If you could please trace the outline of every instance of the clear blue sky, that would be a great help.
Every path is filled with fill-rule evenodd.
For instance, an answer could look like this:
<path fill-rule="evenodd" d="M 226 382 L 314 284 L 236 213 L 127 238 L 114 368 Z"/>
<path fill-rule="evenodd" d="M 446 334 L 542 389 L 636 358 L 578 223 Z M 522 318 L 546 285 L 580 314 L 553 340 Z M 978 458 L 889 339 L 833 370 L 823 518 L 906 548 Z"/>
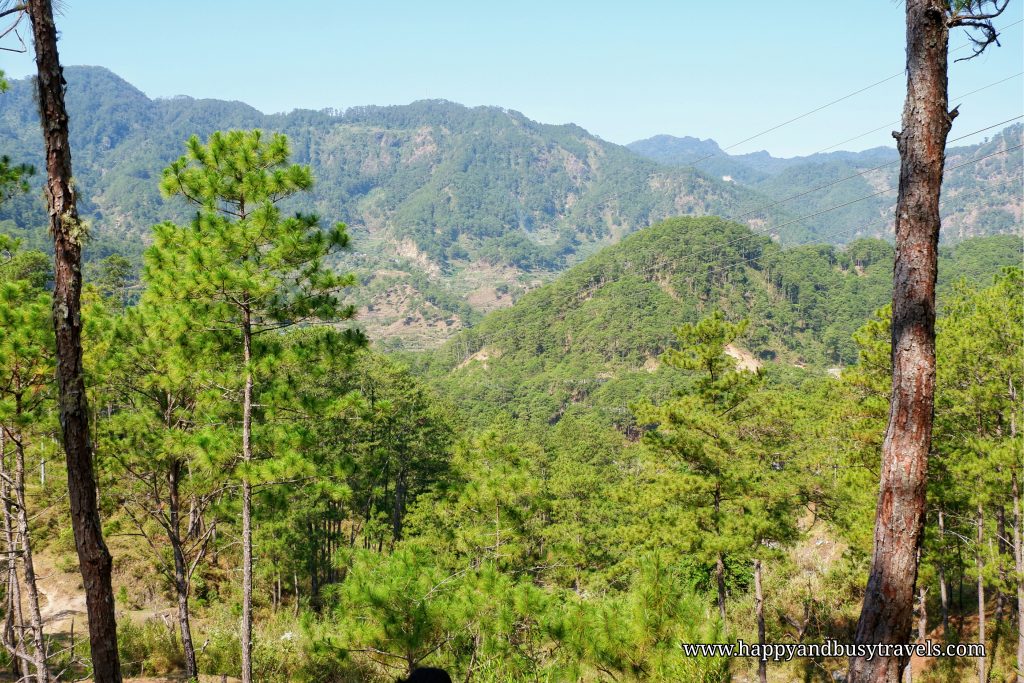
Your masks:
<path fill-rule="evenodd" d="M 100 65 L 110 68 L 152 97 L 183 95 L 241 100 L 267 112 L 374 104 L 402 104 L 422 98 L 443 98 L 471 105 L 499 105 L 546 123 L 573 122 L 610 141 L 623 143 L 660 133 L 712 137 L 725 146 L 901 70 L 904 59 L 903 7 L 892 0 L 861 2 L 731 2 L 523 0 L 506 3 L 454 0 L 292 1 L 235 0 L 66 0 L 59 22 L 63 63 Z M 731 151 L 766 149 L 778 156 L 810 153 L 899 118 L 904 84 L 903 76 Z M 1024 70 L 1023 23 L 1006 30 L 1002 48 L 951 68 L 950 92 L 953 97 Z M 952 137 L 1024 113 L 1021 77 L 964 100 Z M 2 52 L 2 67 L 14 78 L 32 72 L 30 57 Z M 843 146 L 856 150 L 892 142 L 887 129 Z M 999 26 L 1021 20 L 1023 1 L 1014 0 Z M 954 48 L 967 42 L 961 30 L 950 41 Z"/>

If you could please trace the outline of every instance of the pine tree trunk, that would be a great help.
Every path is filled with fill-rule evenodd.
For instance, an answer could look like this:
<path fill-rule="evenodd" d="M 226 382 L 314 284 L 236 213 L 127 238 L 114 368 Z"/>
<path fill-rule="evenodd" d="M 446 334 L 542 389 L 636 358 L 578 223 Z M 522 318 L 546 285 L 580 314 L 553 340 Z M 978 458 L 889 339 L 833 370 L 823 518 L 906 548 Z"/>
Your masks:
<path fill-rule="evenodd" d="M 196 655 L 190 625 L 189 588 L 181 550 L 180 544 L 174 548 L 175 572 L 175 583 L 177 596 L 179 628 L 181 635 L 186 676 L 188 681 L 198 681 L 198 671 L 196 661 Z"/>
<path fill-rule="evenodd" d="M 81 252 L 84 227 L 78 217 L 73 189 L 67 114 L 64 101 L 64 82 L 57 49 L 57 34 L 50 0 L 28 0 L 27 9 L 32 25 L 38 76 L 38 100 L 45 146 L 47 174 L 46 195 L 48 200 L 50 229 L 54 242 L 53 318 L 55 329 L 60 422 L 67 465 L 67 477 L 72 526 L 86 595 L 94 683 L 120 683 L 122 679 L 117 647 L 115 604 L 111 581 L 112 560 L 103 538 L 97 499 L 82 361 L 81 276 Z"/>
<path fill-rule="evenodd" d="M 1010 554 L 1011 548 L 1007 540 L 1008 536 L 1006 526 L 1006 513 L 1004 505 L 998 505 L 996 509 L 997 530 L 996 534 L 998 553 L 997 557 L 998 567 L 998 581 L 996 593 L 995 619 L 996 623 L 995 630 L 996 638 L 1003 631 L 1001 626 L 1007 606 L 1008 598 L 1005 588 L 1008 584 L 1008 571 L 1006 556 Z"/>
<path fill-rule="evenodd" d="M 761 562 L 758 558 L 754 563 L 755 595 L 755 608 L 758 632 L 758 643 L 763 646 L 765 643 L 766 632 L 764 614 L 764 604 L 762 590 L 762 566 Z M 760 683 L 767 683 L 766 661 L 763 657 L 758 660 L 758 675 Z"/>
<path fill-rule="evenodd" d="M 927 591 L 924 585 L 919 586 L 919 597 L 918 601 L 919 605 L 918 626 L 918 641 L 922 643 L 927 639 L 927 610 L 926 595 Z"/>
<path fill-rule="evenodd" d="M 189 602 L 190 584 L 180 528 L 181 516 L 180 485 L 181 462 L 176 460 L 171 464 L 168 474 L 168 537 L 172 550 L 174 565 L 174 579 L 178 608 L 179 629 L 181 637 L 186 675 L 189 681 L 198 681 L 198 673 L 195 650 L 190 625 L 190 607 Z"/>
<path fill-rule="evenodd" d="M 938 513 L 938 520 L 941 543 L 940 555 L 938 566 L 938 572 L 940 595 L 941 616 L 943 632 L 943 639 L 949 640 L 949 604 L 948 587 L 945 572 L 945 535 L 944 512 L 940 509 Z"/>
<path fill-rule="evenodd" d="M 6 428 L 0 426 L 0 495 L 2 495 L 3 522 L 7 549 L 7 568 L 8 576 L 6 602 L 7 608 L 5 617 L 4 640 L 6 648 L 14 659 L 14 672 L 20 672 L 21 680 L 30 681 L 29 658 L 24 649 L 24 635 L 25 631 L 20 586 L 17 570 L 17 544 L 9 473 L 7 469 Z"/>
<path fill-rule="evenodd" d="M 1022 547 L 1021 511 L 1019 487 L 1017 474 L 1015 470 L 1012 475 L 1012 485 L 1014 520 L 1013 545 L 1016 576 L 1017 615 L 1018 619 L 1017 627 L 1017 683 L 1024 683 L 1024 547 Z"/>
<path fill-rule="evenodd" d="M 47 663 L 46 643 L 39 602 L 39 595 L 36 581 L 25 492 L 25 459 L 24 444 L 20 434 L 15 433 L 14 441 L 15 453 L 14 492 L 17 505 L 17 521 L 25 579 L 25 586 L 33 644 L 33 662 L 36 669 L 36 680 L 40 683 L 49 683 L 50 679 Z M 20 405 L 16 411 L 20 413 Z"/>
<path fill-rule="evenodd" d="M 984 583 L 983 541 L 984 519 L 982 506 L 979 502 L 977 510 L 977 535 L 976 558 L 977 584 L 978 614 L 978 641 L 982 646 L 986 644 L 985 594 Z M 979 683 L 985 683 L 985 672 L 986 662 L 985 657 L 977 657 Z"/>
<path fill-rule="evenodd" d="M 249 471 L 244 471 L 242 479 L 242 512 L 243 594 L 241 636 L 241 665 L 242 683 L 252 683 L 252 629 L 253 625 L 252 606 L 253 576 L 253 536 L 251 515 L 252 493 Z M 243 331 L 243 344 L 245 381 L 243 395 L 242 455 L 245 468 L 252 462 L 252 451 L 251 438 L 253 381 L 251 365 L 252 357 L 251 343 L 252 339 L 250 312 L 247 308 L 244 313 Z"/>
<path fill-rule="evenodd" d="M 935 377 L 935 290 L 939 227 L 939 197 L 942 179 L 945 141 L 953 119 L 947 108 L 947 69 L 948 31 L 944 4 L 938 0 L 906 0 L 907 44 L 907 94 L 903 115 L 903 131 L 895 135 L 901 158 L 901 166 L 896 221 L 896 253 L 893 288 L 892 331 L 893 383 L 889 418 L 882 450 L 882 469 L 875 524 L 873 558 L 855 639 L 857 643 L 907 643 L 911 636 L 914 596 L 918 569 L 917 553 L 922 541 L 926 499 L 927 458 L 931 440 Z M 865 656 L 852 658 L 848 680 L 852 683 L 873 682 L 897 683 L 908 660 L 904 657 L 875 657 L 869 661 Z"/>
<path fill-rule="evenodd" d="M 393 548 L 395 543 L 401 540 L 402 534 L 402 525 L 406 491 L 406 474 L 404 469 L 400 470 L 396 479 L 392 515 L 392 520 L 393 534 L 391 547 Z"/>
<path fill-rule="evenodd" d="M 726 599 L 725 576 L 725 568 L 722 554 L 719 552 L 716 556 L 716 565 L 715 572 L 717 587 L 717 601 L 720 617 L 724 625 L 726 618 Z"/>

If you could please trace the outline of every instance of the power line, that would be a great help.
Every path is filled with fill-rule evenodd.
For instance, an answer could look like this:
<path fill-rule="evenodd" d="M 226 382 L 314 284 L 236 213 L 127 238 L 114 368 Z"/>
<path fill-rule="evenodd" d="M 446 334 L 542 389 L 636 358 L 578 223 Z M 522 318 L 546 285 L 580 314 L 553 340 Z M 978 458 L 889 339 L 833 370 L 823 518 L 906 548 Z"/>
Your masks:
<path fill-rule="evenodd" d="M 895 206 L 889 208 L 884 218 L 859 225 L 849 229 L 820 236 L 773 254 L 762 253 L 756 256 L 728 263 L 699 273 L 691 270 L 685 280 L 692 284 L 697 276 L 708 277 L 715 274 L 732 270 L 737 267 L 756 262 L 771 256 L 782 256 L 793 249 L 816 244 L 827 244 L 837 238 L 888 225 L 895 211 Z M 624 274 L 634 276 L 648 274 L 656 270 L 663 269 L 665 265 L 661 265 L 632 271 Z M 578 292 L 580 298 L 602 287 L 610 282 L 601 282 Z M 1022 178 L 1017 177 L 1010 179 L 998 179 L 986 182 L 1004 184 L 1019 183 Z M 512 391 L 513 387 L 487 382 L 488 387 Z M 957 166 L 958 168 L 981 161 L 995 154 L 985 156 Z M 1024 146 L 1024 144 L 995 153 L 1002 154 Z M 486 346 L 491 340 L 481 338 L 479 348 Z M 454 363 L 456 349 L 452 348 L 452 359 Z M 467 353 L 462 358 L 462 362 L 471 355 Z M 664 343 L 670 343 L 673 338 L 668 338 Z M 555 382 L 549 382 L 548 386 L 553 386 Z M 462 350 L 468 351 L 468 346 Z"/>
<path fill-rule="evenodd" d="M 768 231 L 777 229 L 850 205 L 895 190 L 887 189 L 849 201 L 843 204 L 827 208 L 809 215 L 798 217 L 780 225 L 769 226 L 765 232 L 760 233 L 753 229 L 751 234 L 691 254 L 694 255 L 719 249 L 724 246 L 751 239 L 758 236 L 764 236 Z M 781 199 L 764 206 L 746 212 L 734 217 L 727 217 L 724 219 L 736 221 L 747 216 L 765 211 L 786 202 L 838 184 L 847 180 L 853 179 L 894 164 L 899 160 L 895 160 L 870 169 L 868 169 L 857 173 L 805 191 Z M 794 118 L 787 122 L 774 127 L 763 132 L 770 132 L 770 131 L 797 120 L 845 99 L 850 97 L 894 77 L 894 75 L 865 88 L 861 89 L 811 111 Z M 1024 118 L 1024 114 L 968 133 L 948 141 L 949 142 L 955 142 L 1005 124 L 1020 118 Z M 979 88 L 951 99 L 962 99 L 981 91 L 1020 76 L 1024 75 L 1024 71 L 988 84 Z M 887 124 L 866 133 L 862 134 L 846 140 L 814 153 L 818 154 L 850 141 L 884 128 L 891 124 Z M 621 199 L 623 195 L 618 194 L 610 197 L 606 197 L 602 203 L 605 204 L 609 201 L 615 199 Z M 481 303 L 485 305 L 498 301 L 501 297 L 496 297 Z M 754 138 L 752 137 L 746 140 L 735 143 L 723 149 L 728 149 Z M 1021 20 L 1008 25 L 1001 30 L 1021 23 Z M 703 159 L 699 159 L 689 166 L 684 168 L 690 168 Z M 967 47 L 971 44 L 970 43 L 960 46 L 957 50 Z M 978 161 L 988 157 L 983 157 L 974 161 Z M 961 166 L 957 166 L 947 170 L 952 170 Z M 709 158 L 718 154 L 705 157 Z M 998 152 L 994 154 L 1002 153 Z"/>
<path fill-rule="evenodd" d="M 887 128 L 900 124 L 902 120 L 898 119 L 896 120 L 842 141 L 818 151 L 808 156 L 812 156 L 823 153 L 850 142 Z M 1023 71 L 1018 73 L 994 82 L 974 90 L 948 99 L 953 100 L 960 100 L 999 84 L 1024 75 Z"/>
<path fill-rule="evenodd" d="M 890 192 L 894 192 L 898 188 L 887 188 L 882 190 L 790 220 L 779 225 L 771 226 L 765 230 L 776 230 Z M 766 237 L 768 233 L 751 229 L 749 233 L 731 240 L 711 245 L 702 249 L 687 253 L 688 258 L 720 250 L 724 247 L 748 241 L 758 237 Z M 737 218 L 769 208 L 783 202 L 839 183 L 894 164 L 900 160 L 896 160 L 874 168 L 792 196 L 757 210 L 743 214 Z M 1023 143 L 960 163 L 944 170 L 947 173 L 1014 150 L 1024 147 Z M 1004 121 L 984 127 L 950 140 L 952 143 L 1024 117 L 1023 114 Z M 652 265 L 646 268 L 634 270 L 629 275 L 646 275 L 663 269 L 664 265 Z M 591 293 L 608 283 L 603 281 L 576 292 L 579 298 Z M 837 233 L 830 233 L 826 238 L 831 239 L 872 227 L 873 223 L 866 226 L 858 226 L 848 231 Z M 703 274 L 709 275 L 742 263 L 746 263 L 761 257 L 756 257 L 707 271 Z M 481 302 L 484 306 L 497 301 L 502 297 L 497 297 Z M 814 240 L 793 246 L 803 246 L 816 243 L 823 240 Z M 727 217 L 723 220 L 737 220 Z M 883 224 L 889 222 L 887 217 Z"/>
<path fill-rule="evenodd" d="M 801 197 L 819 190 L 828 188 L 841 183 L 893 165 L 899 162 L 899 158 L 886 163 L 839 179 L 781 199 L 760 209 L 755 209 L 728 219 L 731 220 L 738 220 L 747 216 L 769 209 L 796 198 Z M 977 134 L 1006 124 L 1024 117 L 1024 115 L 1019 115 L 1006 120 L 971 132 L 947 141 L 947 143 L 955 142 Z"/>
<path fill-rule="evenodd" d="M 905 68 L 900 71 L 887 77 L 821 105 L 781 123 L 777 124 L 739 141 L 722 148 L 717 152 L 700 158 L 690 163 L 690 167 L 707 160 L 722 155 L 726 151 L 798 121 L 857 95 L 872 89 L 905 74 Z M 973 43 L 969 42 L 947 52 L 952 54 L 973 45 Z M 1003 31 L 1024 21 L 1019 20 L 1000 28 L 999 32 Z"/>
<path fill-rule="evenodd" d="M 889 188 L 872 194 L 795 219 L 787 224 L 810 218 L 888 192 L 895 191 L 895 188 Z M 988 154 L 948 168 L 945 172 L 950 172 L 977 163 L 986 159 L 1010 152 L 1024 147 L 1023 143 Z M 764 237 L 765 235 L 752 232 L 742 237 L 710 246 L 704 249 L 690 252 L 686 256 L 694 256 L 718 250 L 725 246 L 748 240 L 758 236 Z M 628 274 L 636 276 L 650 274 L 665 268 L 664 264 L 653 264 L 648 267 L 634 270 Z M 607 283 L 603 281 L 577 292 L 579 297 L 594 292 Z M 705 275 L 717 272 L 736 264 L 731 265 L 706 271 Z M 830 236 L 835 237 L 842 236 L 842 232 Z M 748 262 L 759 257 L 740 262 Z M 852 230 L 864 229 L 862 226 Z"/>
<path fill-rule="evenodd" d="M 729 220 L 736 220 L 768 209 L 795 198 L 832 185 L 879 169 L 897 162 L 893 161 L 875 168 L 864 171 L 854 175 L 817 188 L 782 199 L 762 207 L 747 212 L 738 216 L 729 218 Z M 961 95 L 954 99 L 962 100 L 967 97 L 983 90 L 1024 75 L 1024 71 L 988 84 L 977 89 Z M 851 140 L 858 138 L 889 126 L 900 123 L 896 121 L 882 126 L 819 151 L 809 156 L 822 153 Z M 995 124 L 949 140 L 948 142 L 955 142 L 1003 124 Z M 603 198 L 601 205 L 606 205 L 610 201 L 624 198 L 620 193 Z M 692 164 L 678 168 L 695 170 Z M 1022 117 L 1018 116 L 1007 120 L 1004 124 Z"/>
<path fill-rule="evenodd" d="M 888 188 L 876 192 L 793 219 L 781 224 L 769 226 L 760 232 L 752 229 L 750 234 L 695 253 L 700 254 L 733 244 L 751 239 L 758 236 L 766 236 L 771 232 L 804 220 L 818 216 L 895 190 L 897 188 Z M 894 164 L 900 160 L 895 160 L 886 164 L 833 182 L 784 199 L 760 209 L 752 211 L 734 218 L 726 218 L 726 220 L 737 220 L 752 213 L 756 213 L 784 202 L 839 183 Z M 954 139 L 953 141 L 960 140 L 1020 118 L 1024 118 L 1023 114 L 1006 121 L 982 128 Z M 995 152 L 986 156 L 946 169 L 950 171 L 1017 148 L 1022 145 Z"/>
<path fill-rule="evenodd" d="M 888 216 L 880 222 L 876 221 L 844 231 L 835 233 L 829 233 L 820 237 L 795 245 L 791 248 L 800 247 L 819 243 L 827 244 L 836 238 L 852 234 L 875 227 L 887 226 L 891 217 Z M 755 261 L 765 257 L 765 253 L 761 255 L 727 264 L 704 272 L 705 276 L 731 269 L 736 266 Z M 998 154 L 1005 153 L 1023 147 L 1024 145 L 1017 146 L 975 160 L 969 163 L 974 163 Z M 1004 184 L 1011 182 L 1017 183 L 1020 179 L 1014 178 L 1009 180 L 999 179 L 995 181 Z M 895 206 L 888 208 L 889 213 L 895 213 Z M 965 164 L 953 168 L 960 168 Z"/>

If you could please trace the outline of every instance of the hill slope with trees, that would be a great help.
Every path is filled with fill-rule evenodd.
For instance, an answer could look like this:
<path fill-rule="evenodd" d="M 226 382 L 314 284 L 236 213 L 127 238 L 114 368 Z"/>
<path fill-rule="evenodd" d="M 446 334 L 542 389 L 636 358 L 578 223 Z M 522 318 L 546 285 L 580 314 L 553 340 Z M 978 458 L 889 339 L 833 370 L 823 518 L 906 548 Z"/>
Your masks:
<path fill-rule="evenodd" d="M 85 249 L 94 277 L 103 275 L 96 264 L 114 253 L 137 265 L 153 224 L 187 217 L 184 201 L 162 199 L 157 188 L 161 169 L 183 152 L 182 142 L 194 133 L 204 138 L 215 129 L 256 128 L 288 134 L 297 162 L 310 165 L 318 180 L 311 197 L 317 211 L 346 221 L 356 249 L 335 265 L 359 275 L 362 286 L 355 295 L 370 335 L 400 349 L 432 347 L 479 319 L 480 314 L 500 308 L 596 250 L 659 220 L 678 215 L 741 216 L 754 229 L 775 235 L 784 245 L 812 240 L 841 244 L 863 236 L 885 236 L 885 196 L 802 222 L 793 218 L 858 196 L 886 178 L 867 175 L 818 194 L 759 213 L 751 212 L 810 184 L 839 178 L 864 164 L 891 157 L 892 150 L 829 155 L 830 162 L 738 157 L 717 157 L 699 171 L 667 164 L 682 158 L 633 147 L 642 154 L 602 140 L 575 125 L 542 125 L 515 112 L 492 107 L 469 108 L 439 99 L 392 107 L 370 107 L 266 115 L 243 103 L 189 98 L 152 99 L 112 73 L 99 67 L 67 67 L 65 74 L 81 209 L 94 238 Z M 958 217 L 949 234 L 986 234 L 1019 224 L 1020 207 L 1009 188 L 997 188 L 965 167 L 947 199 Z M 41 165 L 36 107 L 28 80 L 20 80 L 0 100 L 0 136 L 5 154 L 17 161 Z M 45 248 L 45 211 L 36 177 L 31 192 L 8 200 L 0 211 L 0 228 L 34 247 Z M 995 156 L 984 163 L 986 175 L 1013 171 L 1014 159 Z M 750 173 L 733 168 L 734 183 L 721 180 L 714 162 L 743 163 Z M 712 142 L 697 150 L 718 149 Z"/>
<path fill-rule="evenodd" d="M 766 151 L 734 155 L 723 152 L 715 141 L 660 135 L 631 143 L 627 147 L 645 158 L 682 168 L 692 167 L 715 177 L 727 177 L 738 184 L 774 198 L 809 193 L 785 205 L 787 209 L 801 215 L 807 215 L 872 194 L 887 187 L 895 190 L 898 179 L 898 155 L 895 147 L 880 147 L 858 152 L 838 151 L 791 158 L 774 158 Z M 975 164 L 962 165 L 1021 144 L 1024 124 L 1016 123 L 975 144 L 950 146 L 946 151 L 947 176 L 943 186 L 943 242 L 952 244 L 970 237 L 998 234 L 1021 234 L 1024 205 L 1019 189 L 1024 156 L 1020 150 L 989 157 Z M 895 191 L 870 198 L 816 218 L 806 226 L 809 233 L 827 242 L 841 244 L 849 240 L 852 227 L 875 225 L 896 200 Z M 887 223 L 864 232 L 888 236 L 892 226 Z M 837 184 L 819 191 L 812 191 L 832 183 Z"/>
<path fill-rule="evenodd" d="M 721 310 L 729 320 L 753 320 L 731 350 L 748 368 L 768 364 L 784 372 L 818 372 L 856 362 L 858 352 L 852 334 L 890 300 L 892 245 L 879 239 L 859 239 L 843 248 L 821 245 L 784 248 L 738 224 L 711 217 L 670 219 L 643 230 L 585 260 L 550 283 L 525 295 L 511 308 L 494 312 L 432 353 L 428 372 L 434 374 L 440 387 L 489 419 L 501 411 L 535 424 L 556 423 L 565 413 L 597 411 L 613 422 L 628 414 L 621 410 L 641 386 L 669 395 L 674 390 L 657 358 L 675 343 L 675 328 Z M 960 279 L 985 284 L 1002 268 L 1022 261 L 1021 241 L 1012 235 L 970 239 L 941 253 L 940 296 Z"/>

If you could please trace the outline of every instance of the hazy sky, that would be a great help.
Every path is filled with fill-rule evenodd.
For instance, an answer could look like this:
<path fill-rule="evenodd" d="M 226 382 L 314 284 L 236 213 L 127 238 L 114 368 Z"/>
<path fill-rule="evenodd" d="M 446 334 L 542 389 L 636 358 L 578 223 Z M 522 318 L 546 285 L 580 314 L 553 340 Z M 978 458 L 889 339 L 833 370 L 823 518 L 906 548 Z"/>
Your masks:
<path fill-rule="evenodd" d="M 63 63 L 107 66 L 152 97 L 183 95 L 241 100 L 267 112 L 374 104 L 402 104 L 422 98 L 443 98 L 469 105 L 500 105 L 546 123 L 573 122 L 610 141 L 623 143 L 661 133 L 715 138 L 723 147 L 902 70 L 904 59 L 904 7 L 890 0 L 864 2 L 735 0 L 731 2 L 523 0 L 517 2 L 377 0 L 373 2 L 225 0 L 66 0 L 58 23 Z M 766 150 L 781 156 L 811 153 L 900 118 L 904 83 L 902 76 L 730 151 Z M 950 68 L 950 94 L 956 96 L 1024 71 L 1023 23 L 1005 31 L 1002 47 Z M 964 99 L 951 137 L 1024 113 L 1021 76 Z M 14 78 L 32 73 L 30 56 L 0 52 L 1 66 Z M 843 145 L 848 150 L 892 143 L 888 129 Z M 1016 1 L 996 24 L 1002 27 L 1021 20 L 1024 2 Z M 967 42 L 961 30 L 950 39 L 953 49 Z"/>

